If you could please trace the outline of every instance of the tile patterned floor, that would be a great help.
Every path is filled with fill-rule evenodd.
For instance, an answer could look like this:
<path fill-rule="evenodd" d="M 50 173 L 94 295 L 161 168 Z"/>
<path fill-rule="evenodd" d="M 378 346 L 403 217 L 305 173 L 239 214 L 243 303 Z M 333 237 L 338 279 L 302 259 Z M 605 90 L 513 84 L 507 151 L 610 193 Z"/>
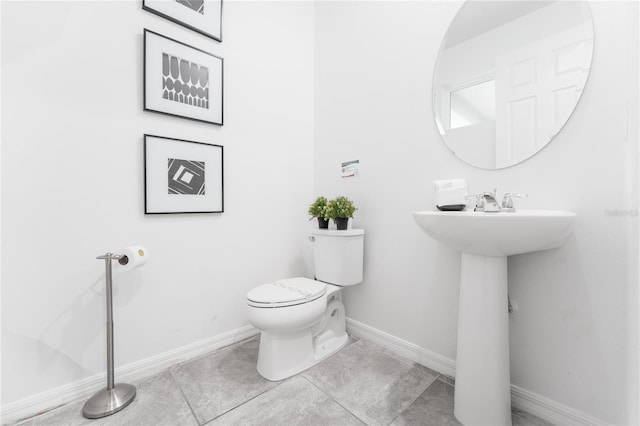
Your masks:
<path fill-rule="evenodd" d="M 345 425 L 431 425 L 436 426 L 459 425 L 453 415 L 453 381 L 367 341 L 359 340 L 316 366 L 291 378 L 278 382 L 267 381 L 256 372 L 256 365 L 259 341 L 254 338 L 179 365 L 136 384 L 137 396 L 129 407 L 111 416 L 93 421 L 84 418 L 81 413 L 84 400 L 19 423 L 20 426 L 34 425 L 59 426 L 94 425 L 152 426 L 209 425 L 315 425 L 322 426 Z M 513 410 L 513 426 L 549 426 L 550 424 L 525 412 Z"/>

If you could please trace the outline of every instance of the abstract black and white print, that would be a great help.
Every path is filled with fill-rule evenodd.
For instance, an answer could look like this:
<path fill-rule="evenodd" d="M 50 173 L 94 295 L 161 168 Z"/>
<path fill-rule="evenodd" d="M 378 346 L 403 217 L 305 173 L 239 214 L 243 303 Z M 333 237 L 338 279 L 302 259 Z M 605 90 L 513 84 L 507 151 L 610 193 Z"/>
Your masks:
<path fill-rule="evenodd" d="M 205 162 L 201 161 L 193 161 L 168 158 L 168 194 L 175 194 L 200 195 L 205 195 Z"/>
<path fill-rule="evenodd" d="M 209 109 L 209 72 L 208 68 L 163 52 L 162 57 L 162 66 L 163 78 L 162 97 L 165 99 L 197 107 Z"/>
<path fill-rule="evenodd" d="M 201 13 L 199 14 L 204 14 L 204 0 L 175 0 L 176 2 L 189 8 L 196 12 Z"/>

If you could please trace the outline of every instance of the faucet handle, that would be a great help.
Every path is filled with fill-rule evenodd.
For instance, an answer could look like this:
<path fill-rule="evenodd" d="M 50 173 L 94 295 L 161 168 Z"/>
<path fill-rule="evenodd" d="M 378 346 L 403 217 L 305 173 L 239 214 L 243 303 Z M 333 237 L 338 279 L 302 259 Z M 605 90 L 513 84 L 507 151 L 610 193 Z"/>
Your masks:
<path fill-rule="evenodd" d="M 525 194 L 505 193 L 502 202 L 501 207 L 503 211 L 510 212 L 515 212 L 515 208 L 514 207 L 512 198 L 527 198 L 528 196 L 529 195 Z"/>
<path fill-rule="evenodd" d="M 469 195 L 464 198 L 469 199 L 475 199 L 475 208 L 478 209 L 484 209 L 486 202 L 484 198 L 484 193 L 479 193 L 481 194 Z"/>

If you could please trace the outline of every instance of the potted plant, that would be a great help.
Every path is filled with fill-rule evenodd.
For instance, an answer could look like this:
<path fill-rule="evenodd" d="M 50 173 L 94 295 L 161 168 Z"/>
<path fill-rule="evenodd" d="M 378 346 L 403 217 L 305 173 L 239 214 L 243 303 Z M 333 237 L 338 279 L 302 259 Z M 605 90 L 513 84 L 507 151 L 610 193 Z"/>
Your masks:
<path fill-rule="evenodd" d="M 309 207 L 308 212 L 311 216 L 310 220 L 317 216 L 318 224 L 320 229 L 328 229 L 328 219 L 325 218 L 325 211 L 327 203 L 327 199 L 323 196 L 319 196 Z"/>
<path fill-rule="evenodd" d="M 325 210 L 325 219 L 333 219 L 338 230 L 346 230 L 347 228 L 349 218 L 353 218 L 353 213 L 357 210 L 351 201 L 347 197 L 339 196 L 335 199 L 328 201 Z"/>

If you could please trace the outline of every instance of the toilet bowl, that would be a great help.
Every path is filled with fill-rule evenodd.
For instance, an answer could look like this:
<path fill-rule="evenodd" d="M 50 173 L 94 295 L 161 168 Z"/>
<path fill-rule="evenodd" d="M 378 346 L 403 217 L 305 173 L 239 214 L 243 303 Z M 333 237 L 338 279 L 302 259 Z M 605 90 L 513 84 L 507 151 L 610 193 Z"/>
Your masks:
<path fill-rule="evenodd" d="M 298 277 L 265 284 L 249 292 L 247 296 L 249 321 L 257 328 L 261 330 L 261 335 L 257 368 L 259 373 L 268 380 L 276 381 L 289 377 L 314 365 L 344 346 L 348 340 L 345 327 L 344 314 L 344 307 L 339 299 L 340 288 L 303 277 Z M 315 294 L 309 296 L 298 293 L 298 287 L 306 289 L 314 289 Z M 292 295 L 300 296 L 297 300 Z M 343 319 L 340 325 L 339 317 Z"/>
<path fill-rule="evenodd" d="M 260 285 L 247 293 L 248 321 L 261 331 L 257 370 L 266 379 L 276 381 L 289 377 L 307 369 L 338 351 L 347 344 L 345 307 L 342 302 L 342 286 L 355 285 L 362 281 L 363 230 L 336 231 L 317 230 L 309 237 L 314 244 L 314 262 L 316 266 L 316 279 L 301 277 L 288 278 Z"/>

